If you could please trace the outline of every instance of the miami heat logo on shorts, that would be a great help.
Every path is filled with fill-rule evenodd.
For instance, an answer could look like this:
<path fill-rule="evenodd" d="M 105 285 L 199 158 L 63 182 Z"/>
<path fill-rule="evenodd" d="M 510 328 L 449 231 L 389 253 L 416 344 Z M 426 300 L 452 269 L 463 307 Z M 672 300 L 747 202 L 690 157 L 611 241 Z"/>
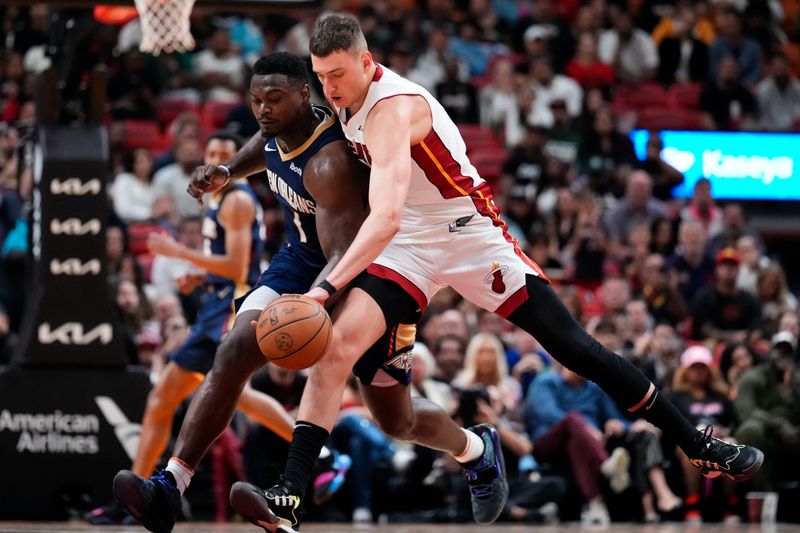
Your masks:
<path fill-rule="evenodd" d="M 504 294 L 506 287 L 503 277 L 507 272 L 509 267 L 506 265 L 502 265 L 499 263 L 495 262 L 492 263 L 490 272 L 484 277 L 484 283 L 489 284 L 491 287 L 492 291 L 498 294 Z"/>

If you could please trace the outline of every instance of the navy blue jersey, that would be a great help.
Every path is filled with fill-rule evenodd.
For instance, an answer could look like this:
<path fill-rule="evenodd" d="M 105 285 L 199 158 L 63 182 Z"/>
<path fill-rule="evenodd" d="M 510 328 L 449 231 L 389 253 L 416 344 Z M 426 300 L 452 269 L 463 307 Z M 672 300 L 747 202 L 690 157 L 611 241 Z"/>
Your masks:
<path fill-rule="evenodd" d="M 281 205 L 284 214 L 288 248 L 307 265 L 318 272 L 327 264 L 318 239 L 315 220 L 316 204 L 314 199 L 306 189 L 303 180 L 304 168 L 308 160 L 322 148 L 331 142 L 344 139 L 343 133 L 331 111 L 323 107 L 314 106 L 314 111 L 321 121 L 312 135 L 299 147 L 288 153 L 284 153 L 274 138 L 268 138 L 264 148 L 264 154 L 269 187 Z"/>
<path fill-rule="evenodd" d="M 241 182 L 235 184 L 220 195 L 216 195 L 209 203 L 209 209 L 203 222 L 203 230 L 205 253 L 209 255 L 222 255 L 226 254 L 225 229 L 218 219 L 219 210 L 227 194 L 235 190 L 242 190 L 250 196 L 256 208 L 256 215 L 251 227 L 251 239 L 250 262 L 246 282 L 250 286 L 254 285 L 257 281 L 261 272 L 260 261 L 264 246 L 264 239 L 265 233 L 262 222 L 262 216 L 260 204 L 254 192 L 248 184 Z M 216 286 L 227 285 L 235 285 L 235 281 L 210 273 L 206 277 L 207 282 Z"/>

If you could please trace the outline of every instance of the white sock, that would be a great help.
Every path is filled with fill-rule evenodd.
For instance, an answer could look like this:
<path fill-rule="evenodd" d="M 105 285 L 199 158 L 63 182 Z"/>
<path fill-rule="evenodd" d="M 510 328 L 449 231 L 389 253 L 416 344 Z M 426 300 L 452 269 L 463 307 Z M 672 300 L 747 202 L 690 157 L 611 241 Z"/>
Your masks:
<path fill-rule="evenodd" d="M 482 438 L 472 432 L 462 428 L 462 430 L 465 434 L 467 438 L 467 443 L 465 449 L 461 454 L 453 456 L 455 460 L 461 463 L 467 463 L 475 460 L 479 458 L 483 455 L 485 447 Z"/>
<path fill-rule="evenodd" d="M 183 494 L 190 483 L 191 478 L 194 474 L 194 470 L 190 468 L 187 464 L 176 457 L 173 457 L 169 459 L 166 470 L 172 474 L 175 479 L 177 487 L 181 495 Z"/>
<path fill-rule="evenodd" d="M 323 446 L 319 454 L 318 458 L 321 459 L 325 459 L 332 454 L 331 453 L 331 452 L 327 446 Z"/>

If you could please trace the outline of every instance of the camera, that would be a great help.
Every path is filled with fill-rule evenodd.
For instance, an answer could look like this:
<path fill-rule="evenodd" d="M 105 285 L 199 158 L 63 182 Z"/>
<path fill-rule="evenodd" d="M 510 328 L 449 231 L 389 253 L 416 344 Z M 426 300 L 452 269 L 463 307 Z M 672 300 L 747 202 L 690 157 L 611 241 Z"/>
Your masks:
<path fill-rule="evenodd" d="M 475 417 L 477 413 L 477 400 L 481 399 L 490 405 L 490 396 L 485 386 L 479 385 L 463 389 L 460 393 L 459 404 L 454 416 L 462 421 L 463 425 L 468 427 L 476 424 Z"/>

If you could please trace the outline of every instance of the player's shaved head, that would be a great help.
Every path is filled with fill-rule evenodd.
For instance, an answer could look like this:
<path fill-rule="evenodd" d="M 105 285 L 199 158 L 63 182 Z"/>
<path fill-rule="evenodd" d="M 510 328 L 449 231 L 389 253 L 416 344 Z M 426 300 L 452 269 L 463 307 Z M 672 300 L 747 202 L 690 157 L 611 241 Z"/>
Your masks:
<path fill-rule="evenodd" d="M 318 19 L 309 46 L 311 54 L 318 57 L 326 57 L 336 52 L 345 51 L 359 53 L 367 51 L 367 42 L 357 20 L 351 16 L 340 14 L 330 14 Z"/>

